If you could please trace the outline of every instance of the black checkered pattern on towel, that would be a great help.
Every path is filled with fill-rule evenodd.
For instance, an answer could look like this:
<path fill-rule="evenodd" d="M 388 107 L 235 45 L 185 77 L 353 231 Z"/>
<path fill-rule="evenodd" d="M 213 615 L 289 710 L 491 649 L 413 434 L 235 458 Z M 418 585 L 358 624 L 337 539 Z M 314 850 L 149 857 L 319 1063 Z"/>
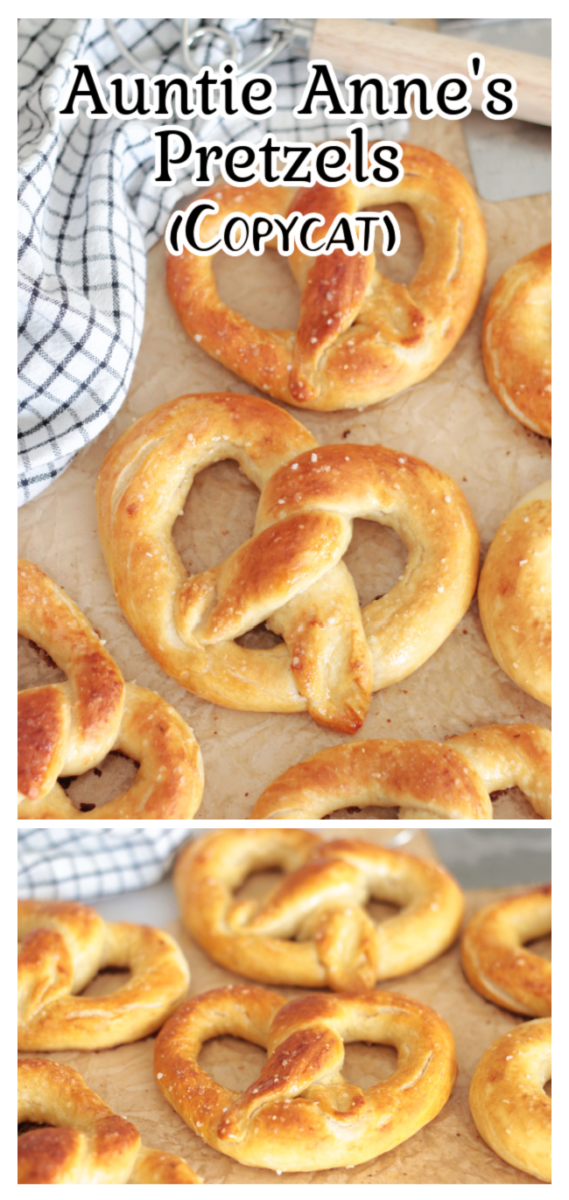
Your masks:
<path fill-rule="evenodd" d="M 19 180 L 19 503 L 24 503 L 42 491 L 109 422 L 126 396 L 141 338 L 145 305 L 146 251 L 158 240 L 177 201 L 190 190 L 186 180 L 166 189 L 154 186 L 154 124 L 140 120 L 90 120 L 83 104 L 77 117 L 61 119 L 56 111 L 68 94 L 72 61 L 86 58 L 97 69 L 102 85 L 111 73 L 135 74 L 117 48 L 104 19 L 22 19 L 20 23 Z M 241 117 L 201 122 L 200 140 L 260 140 L 267 129 L 285 137 L 317 140 L 345 135 L 346 126 L 317 117 L 314 122 L 295 123 L 291 113 L 306 83 L 306 58 L 303 49 L 291 45 L 267 69 L 277 81 L 279 110 L 269 119 L 256 125 Z M 184 68 L 180 50 L 181 20 L 124 18 L 116 22 L 118 35 L 152 75 Z M 257 53 L 270 36 L 270 21 L 229 19 L 218 22 L 245 43 L 245 58 Z M 406 125 L 400 121 L 389 126 L 389 137 L 403 137 Z M 383 127 L 370 121 L 370 135 L 382 137 Z M 206 23 L 196 19 L 189 28 Z"/>
<path fill-rule="evenodd" d="M 186 830 L 159 829 L 151 831 L 136 829 L 131 832 L 104 830 L 89 833 L 50 829 L 18 832 L 18 893 L 20 899 L 56 900 L 87 900 L 151 886 L 164 877 L 173 863 L 178 847 L 192 835 Z"/>

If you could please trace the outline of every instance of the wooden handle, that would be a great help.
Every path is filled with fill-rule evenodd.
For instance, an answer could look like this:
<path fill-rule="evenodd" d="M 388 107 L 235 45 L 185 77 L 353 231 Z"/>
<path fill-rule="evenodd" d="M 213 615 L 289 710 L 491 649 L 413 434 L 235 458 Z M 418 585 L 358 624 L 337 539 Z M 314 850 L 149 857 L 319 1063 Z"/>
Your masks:
<path fill-rule="evenodd" d="M 377 73 L 387 79 L 396 74 L 424 74 L 433 82 L 446 74 L 457 73 L 468 75 L 467 60 L 471 53 L 483 54 L 485 59 L 485 71 L 482 81 L 473 81 L 470 102 L 474 108 L 481 109 L 483 97 L 482 84 L 484 78 L 495 73 L 512 75 L 516 79 L 518 107 L 515 117 L 543 125 L 551 125 L 551 64 L 549 59 L 496 46 L 478 43 L 407 27 L 383 24 L 362 19 L 323 19 L 317 21 L 311 48 L 311 57 L 328 59 L 337 70 L 360 74 Z"/>

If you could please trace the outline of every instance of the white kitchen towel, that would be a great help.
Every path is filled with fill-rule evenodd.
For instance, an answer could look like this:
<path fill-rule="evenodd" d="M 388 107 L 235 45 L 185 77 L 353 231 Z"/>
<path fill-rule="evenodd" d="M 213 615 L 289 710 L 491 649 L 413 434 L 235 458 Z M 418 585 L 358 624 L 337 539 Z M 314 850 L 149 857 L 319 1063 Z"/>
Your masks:
<path fill-rule="evenodd" d="M 179 830 L 166 829 L 122 831 L 104 830 L 87 833 L 56 829 L 36 829 L 18 833 L 18 895 L 20 899 L 57 900 L 87 900 L 151 886 L 165 876 L 173 863 L 178 847 L 194 835 L 185 827 Z"/>
<path fill-rule="evenodd" d="M 98 72 L 102 87 L 111 73 L 136 74 L 118 48 L 105 19 L 21 19 L 20 24 L 19 171 L 19 504 L 39 494 L 109 422 L 125 399 L 141 338 L 144 317 L 147 252 L 163 233 L 170 213 L 190 187 L 186 178 L 167 188 L 154 185 L 154 121 L 88 118 L 84 104 L 75 118 L 61 118 L 56 111 L 68 96 L 73 60 L 88 60 Z M 267 69 L 278 85 L 278 110 L 264 122 L 254 123 L 245 118 L 214 118 L 199 125 L 200 141 L 260 140 L 268 130 L 289 139 L 343 137 L 349 124 L 326 121 L 320 108 L 315 120 L 298 126 L 292 114 L 307 81 L 305 48 L 292 44 Z M 122 19 L 115 22 L 120 38 L 151 75 L 185 70 L 180 47 L 181 19 Z M 244 50 L 245 62 L 271 40 L 271 20 L 247 19 L 191 20 L 188 28 L 217 24 L 236 35 Z M 390 123 L 388 137 L 404 136 L 405 122 Z M 382 137 L 386 127 L 369 120 L 370 137 Z"/>

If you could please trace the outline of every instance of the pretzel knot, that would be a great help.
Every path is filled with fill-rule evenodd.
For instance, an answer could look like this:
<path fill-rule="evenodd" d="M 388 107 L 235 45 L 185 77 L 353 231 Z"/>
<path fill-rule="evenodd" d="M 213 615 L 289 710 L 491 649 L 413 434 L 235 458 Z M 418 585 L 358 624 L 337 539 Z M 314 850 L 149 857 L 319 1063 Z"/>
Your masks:
<path fill-rule="evenodd" d="M 393 992 L 333 996 L 311 995 L 290 1002 L 260 987 L 234 986 L 207 992 L 181 1006 L 159 1034 L 155 1051 L 155 1075 L 165 1098 L 199 1136 L 212 1146 L 246 1164 L 286 1171 L 303 1171 L 353 1165 L 384 1153 L 408 1138 L 436 1116 L 449 1098 L 457 1073 L 453 1038 L 443 1019 L 425 1005 Z M 197 1064 L 203 1042 L 226 1033 L 267 1048 L 268 1059 L 257 1080 L 241 1096 L 215 1083 Z M 383 1043 L 397 1048 L 397 1068 L 389 1078 L 364 1091 L 343 1079 L 344 1043 L 359 1041 Z"/>
<path fill-rule="evenodd" d="M 445 743 L 383 739 L 353 742 L 331 747 L 290 768 L 267 787 L 257 802 L 251 815 L 252 819 L 318 819 L 347 806 L 398 806 L 400 819 L 493 819 L 490 792 L 518 786 L 541 817 L 551 818 L 551 733 L 539 726 L 518 724 L 509 726 L 487 726 L 450 739 Z"/>
<path fill-rule="evenodd" d="M 422 859 L 355 840 L 322 841 L 316 834 L 297 830 L 269 830 L 218 832 L 190 844 L 180 855 L 175 868 L 175 884 L 185 926 L 211 957 L 235 972 L 266 983 L 331 988 L 338 991 L 372 988 L 376 981 L 410 972 L 442 953 L 457 937 L 463 910 L 462 895 L 454 880 L 440 867 Z M 285 872 L 283 881 L 262 901 L 234 901 L 233 894 L 252 872 L 278 867 Z M 377 925 L 364 909 L 371 898 L 397 905 L 403 911 Z"/>
<path fill-rule="evenodd" d="M 551 930 L 551 885 L 545 885 L 485 907 L 471 918 L 463 934 L 461 950 L 463 968 L 472 987 L 487 999 L 508 1010 L 537 1017 L 551 1015 L 551 962 L 524 948 L 524 943 L 547 935 Z"/>
<path fill-rule="evenodd" d="M 147 1036 L 159 1027 L 185 993 L 189 979 L 188 967 L 179 947 L 168 934 L 153 928 L 124 923 L 107 923 L 93 909 L 74 902 L 44 902 L 28 900 L 18 904 L 18 937 L 21 944 L 18 963 L 18 1045 L 21 1050 L 98 1049 L 134 1041 Z M 94 998 L 77 996 L 99 972 L 111 966 L 130 970 L 131 976 L 124 985 L 112 993 Z"/>
<path fill-rule="evenodd" d="M 500 1038 L 488 1048 L 480 1061 L 472 1078 L 469 1094 L 470 1107 L 478 1132 L 496 1154 L 515 1167 L 547 1182 L 551 1181 L 552 1102 L 543 1087 L 551 1078 L 551 1020 L 546 1017 L 522 1024 Z"/>
<path fill-rule="evenodd" d="M 391 187 L 345 185 L 336 187 L 317 186 L 297 189 L 256 185 L 238 189 L 230 185 L 216 185 L 202 198 L 216 201 L 219 212 L 203 219 L 200 232 L 204 243 L 217 237 L 222 221 L 232 213 L 278 215 L 319 213 L 325 220 L 317 235 L 323 238 L 339 214 L 352 215 L 361 210 L 398 203 L 408 204 L 414 212 L 424 244 L 424 255 L 417 273 L 407 286 L 394 282 L 377 271 L 374 254 L 348 256 L 341 250 L 311 258 L 295 248 L 287 261 L 302 294 L 297 332 L 259 328 L 225 305 L 219 297 L 213 271 L 214 255 L 168 255 L 167 281 L 170 297 L 185 329 L 203 350 L 255 387 L 288 404 L 323 410 L 362 407 L 384 400 L 430 375 L 452 350 L 472 317 L 482 288 L 486 259 L 485 226 L 473 192 L 463 175 L 441 157 L 421 147 L 403 145 L 403 180 Z"/>
<path fill-rule="evenodd" d="M 84 615 L 59 587 L 33 564 L 21 559 L 18 565 L 18 632 L 44 648 L 68 677 L 66 682 L 29 689 L 18 694 L 18 785 L 20 818 L 84 819 L 192 817 L 199 806 L 203 790 L 203 769 L 200 748 L 185 721 L 156 693 L 124 681 L 119 668 Z M 77 811 L 58 782 L 58 777 L 82 774 L 102 761 L 112 749 L 120 751 L 140 764 L 135 780 L 127 792 L 92 811 Z"/>
<path fill-rule="evenodd" d="M 18 1182 L 22 1184 L 44 1184 L 177 1183 L 200 1184 L 200 1180 L 181 1158 L 142 1146 L 139 1132 L 130 1122 L 115 1114 L 103 1100 L 88 1088 L 79 1072 L 69 1067 L 47 1060 L 21 1059 L 18 1065 L 18 1122 L 49 1126 L 24 1132 L 18 1139 Z"/>
<path fill-rule="evenodd" d="M 420 460 L 379 446 L 319 446 L 305 428 L 275 405 L 252 396 L 223 394 L 180 398 L 142 417 L 117 441 L 104 462 L 97 484 L 100 537 L 120 607 L 149 653 L 178 682 L 203 698 L 234 708 L 282 712 L 309 711 L 318 722 L 349 733 L 358 729 L 366 717 L 371 692 L 407 677 L 437 650 L 468 608 L 476 583 L 479 547 L 477 530 L 464 496 L 450 478 Z M 217 567 L 189 578 L 175 549 L 171 532 L 197 472 L 208 465 L 232 457 L 261 491 L 254 536 Z M 410 551 L 404 575 L 385 596 L 361 609 L 353 580 L 341 559 L 351 540 L 353 519 L 361 517 L 393 527 Z M 285 642 L 269 650 L 249 650 L 235 641 L 262 621 Z"/>

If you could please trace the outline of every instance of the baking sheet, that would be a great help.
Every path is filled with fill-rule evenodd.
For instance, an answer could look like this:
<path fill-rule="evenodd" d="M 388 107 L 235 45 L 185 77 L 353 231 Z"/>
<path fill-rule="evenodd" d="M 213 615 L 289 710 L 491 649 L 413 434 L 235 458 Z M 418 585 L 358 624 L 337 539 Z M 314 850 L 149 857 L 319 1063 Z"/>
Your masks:
<path fill-rule="evenodd" d="M 499 1159 L 478 1136 L 468 1105 L 469 1082 L 482 1053 L 494 1041 L 522 1020 L 484 1000 L 470 987 L 460 969 L 458 943 L 440 958 L 418 971 L 380 985 L 416 998 L 436 1009 L 449 1025 L 456 1040 L 459 1074 L 452 1095 L 438 1117 L 409 1140 L 388 1153 L 355 1168 L 278 1175 L 271 1171 L 243 1166 L 203 1143 L 168 1105 L 153 1079 L 154 1036 L 135 1044 L 97 1052 L 66 1051 L 43 1056 L 72 1066 L 81 1072 L 90 1087 L 139 1129 L 145 1144 L 181 1155 L 206 1183 L 261 1184 L 298 1183 L 333 1184 L 358 1183 L 469 1183 L 532 1184 L 536 1180 Z M 266 1057 L 262 1049 L 226 1036 L 206 1044 L 199 1061 L 221 1084 L 242 1092 L 256 1077 Z M 178 920 L 166 927 L 178 940 L 188 960 L 191 972 L 190 994 L 196 995 L 210 988 L 244 980 L 212 962 L 188 936 Z M 392 1048 L 355 1044 L 347 1048 L 345 1074 L 349 1081 L 369 1088 L 377 1078 L 386 1078 L 395 1067 L 396 1055 Z M 466 892 L 467 917 L 490 901 L 525 889 L 509 888 Z M 121 976 L 101 975 L 84 994 L 100 994 L 119 985 Z M 420 830 L 412 848 L 426 857 L 434 857 L 424 834 Z M 266 885 L 267 876 L 255 877 L 244 894 L 258 894 Z M 542 939 L 532 947 L 550 958 L 550 939 Z M 279 993 L 290 998 L 307 993 L 304 989 L 278 988 Z M 376 905 L 375 915 L 387 914 L 387 907 Z M 357 834 L 378 841 L 379 834 Z"/>
<path fill-rule="evenodd" d="M 145 332 L 129 394 L 119 414 L 93 445 L 83 450 L 62 477 L 20 512 L 20 553 L 34 561 L 70 593 L 106 641 L 127 679 L 156 690 L 175 706 L 193 728 L 204 757 L 206 786 L 198 818 L 245 818 L 268 783 L 294 763 L 346 738 L 320 727 L 306 714 L 283 715 L 234 712 L 202 701 L 168 678 L 144 651 L 119 610 L 105 568 L 97 533 L 93 488 L 100 465 L 117 436 L 138 416 L 183 393 L 219 390 L 246 392 L 253 390 L 207 356 L 186 336 L 166 295 L 163 248 L 160 243 L 150 252 Z M 290 410 L 322 442 L 377 442 L 422 457 L 450 474 L 461 486 L 473 510 L 485 551 L 497 528 L 519 498 L 550 475 L 550 443 L 527 430 L 504 411 L 486 384 L 480 348 L 482 318 L 489 295 L 500 274 L 521 256 L 550 239 L 550 196 L 541 196 L 493 205 L 481 202 L 488 230 L 489 262 L 482 299 L 470 327 L 446 362 L 427 380 L 386 403 L 364 410 L 328 414 Z M 521 691 L 498 667 L 484 639 L 475 602 L 439 651 L 411 677 L 374 695 L 358 738 L 392 737 L 441 739 L 490 722 L 530 721 L 549 727 L 550 710 Z M 178 547 L 191 573 L 216 565 L 252 533 L 257 491 L 232 462 L 210 467 L 198 477 L 174 533 Z M 292 328 L 298 315 L 298 293 L 286 262 L 270 252 L 262 258 L 219 259 L 217 273 L 222 297 L 259 324 Z M 353 541 L 346 556 L 363 605 L 387 590 L 401 572 L 405 551 L 395 535 L 371 522 L 355 521 Z M 436 118 L 429 122 L 413 121 L 410 139 L 443 154 L 473 180 L 459 124 Z M 116 795 L 134 769 L 112 755 L 100 775 L 90 774 L 70 787 L 73 801 L 99 803 Z M 403 208 L 402 251 L 385 268 L 408 279 L 420 256 L 420 237 Z M 495 818 L 535 818 L 534 812 L 518 791 L 512 791 L 495 800 Z M 57 676 L 24 645 L 22 685 Z M 394 810 L 366 810 L 365 817 L 394 817 Z M 267 635 L 251 633 L 251 645 Z"/>

